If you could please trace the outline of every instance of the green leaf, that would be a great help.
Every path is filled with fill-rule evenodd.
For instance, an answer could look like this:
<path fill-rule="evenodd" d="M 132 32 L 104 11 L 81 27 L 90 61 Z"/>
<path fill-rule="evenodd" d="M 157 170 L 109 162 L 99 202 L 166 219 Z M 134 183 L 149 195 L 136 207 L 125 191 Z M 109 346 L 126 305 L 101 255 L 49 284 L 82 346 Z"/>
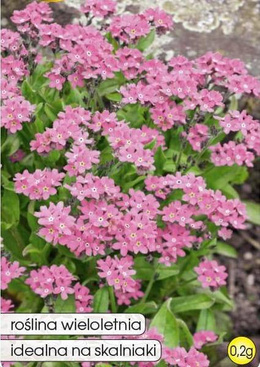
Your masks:
<path fill-rule="evenodd" d="M 20 145 L 20 141 L 19 137 L 15 134 L 10 134 L 2 145 L 1 149 L 1 153 L 6 155 L 9 156 L 15 153 L 18 149 Z"/>
<path fill-rule="evenodd" d="M 161 360 L 157 365 L 156 363 L 156 367 L 168 367 L 169 365 L 163 360 Z"/>
<path fill-rule="evenodd" d="M 183 320 L 179 319 L 177 319 L 178 327 L 179 327 L 180 341 L 180 346 L 183 347 L 188 350 L 193 344 L 193 337 L 187 325 Z"/>
<path fill-rule="evenodd" d="M 39 226 L 38 225 L 38 221 L 36 217 L 34 216 L 35 208 L 35 201 L 31 201 L 28 206 L 27 219 L 29 225 L 32 231 L 36 231 L 37 230 Z"/>
<path fill-rule="evenodd" d="M 117 116 L 119 120 L 124 120 L 128 122 L 130 122 L 130 126 L 133 128 L 139 128 L 145 123 L 146 119 L 145 120 L 145 115 L 147 111 L 147 108 L 137 103 L 135 104 L 129 104 L 125 106 L 117 112 Z"/>
<path fill-rule="evenodd" d="M 144 51 L 154 42 L 155 36 L 155 29 L 154 29 L 146 36 L 141 37 L 138 42 L 136 46 L 136 48 L 143 52 Z"/>
<path fill-rule="evenodd" d="M 166 266 L 162 264 L 161 264 L 157 267 L 156 272 L 156 276 L 157 274 L 156 280 L 160 280 L 168 278 L 176 275 L 179 274 L 179 269 L 177 265 Z"/>
<path fill-rule="evenodd" d="M 47 116 L 51 121 L 52 123 L 55 119 L 56 121 L 57 116 L 57 112 L 56 114 L 55 111 L 52 107 L 52 106 L 46 103 L 44 107 L 44 110 Z"/>
<path fill-rule="evenodd" d="M 215 248 L 214 249 L 214 253 L 215 253 L 229 257 L 233 258 L 237 258 L 238 255 L 236 249 L 232 246 L 224 242 L 220 241 L 218 241 Z"/>
<path fill-rule="evenodd" d="M 153 265 L 147 261 L 145 257 L 143 256 L 137 256 L 134 261 L 134 268 L 136 271 L 135 277 L 138 279 L 143 280 L 150 280 L 154 273 Z"/>
<path fill-rule="evenodd" d="M 20 205 L 18 195 L 14 192 L 6 190 L 5 189 L 3 194 L 2 201 L 2 209 L 1 214 L 2 212 L 3 228 L 4 230 L 8 229 L 15 225 L 19 224 L 20 212 Z"/>
<path fill-rule="evenodd" d="M 109 43 L 113 45 L 114 49 L 114 51 L 117 51 L 119 48 L 120 47 L 118 43 L 112 35 L 111 32 L 108 32 L 106 35 L 106 37 Z"/>
<path fill-rule="evenodd" d="M 205 294 L 195 294 L 197 295 L 184 296 L 180 297 L 172 298 L 171 305 L 171 310 L 175 313 L 180 313 L 189 311 L 206 309 L 210 307 L 214 304 L 214 300 L 212 298 Z"/>
<path fill-rule="evenodd" d="M 204 309 L 200 311 L 200 313 L 197 325 L 196 331 L 207 330 L 216 331 L 216 322 L 215 318 L 214 313 L 211 309 Z"/>
<path fill-rule="evenodd" d="M 125 310 L 125 313 L 140 313 L 145 315 L 147 314 L 151 314 L 156 312 L 158 308 L 157 304 L 153 301 L 145 303 L 141 304 L 137 304 L 129 307 Z"/>
<path fill-rule="evenodd" d="M 229 199 L 234 199 L 239 198 L 239 194 L 230 184 L 226 184 L 225 186 L 221 188 L 222 193 Z"/>
<path fill-rule="evenodd" d="M 163 169 L 164 165 L 166 162 L 166 158 L 163 151 L 161 147 L 159 147 L 156 152 L 154 156 L 156 170 L 155 171 L 155 175 L 162 175 L 163 173 Z"/>
<path fill-rule="evenodd" d="M 97 90 L 98 93 L 100 97 L 116 92 L 120 87 L 120 86 L 124 84 L 125 80 L 125 78 L 123 74 L 121 73 L 116 73 L 115 77 L 110 79 L 107 79 L 101 82 L 98 87 Z"/>
<path fill-rule="evenodd" d="M 106 312 L 108 311 L 109 305 L 109 294 L 108 287 L 105 286 L 105 287 L 99 289 L 94 296 L 93 307 L 93 312 L 99 313 Z"/>
<path fill-rule="evenodd" d="M 120 93 L 116 92 L 112 93 L 105 95 L 105 99 L 106 98 L 109 100 L 116 102 L 120 102 L 122 99 L 122 95 Z"/>
<path fill-rule="evenodd" d="M 225 189 L 225 186 L 230 183 L 233 184 L 241 184 L 247 179 L 248 175 L 248 171 L 246 167 L 238 166 L 239 165 L 234 165 L 230 167 L 226 166 L 217 167 L 213 166 L 203 174 L 208 186 L 213 189 Z"/>
<path fill-rule="evenodd" d="M 169 347 L 177 347 L 179 344 L 179 330 L 178 323 L 170 307 L 172 299 L 170 298 L 163 304 L 153 319 L 150 325 L 150 329 L 151 328 L 155 327 L 164 337 L 164 344 Z"/>
<path fill-rule="evenodd" d="M 166 172 L 175 173 L 176 169 L 176 165 L 174 164 L 173 160 L 171 160 L 167 159 L 163 167 L 163 170 Z"/>
<path fill-rule="evenodd" d="M 130 188 L 134 188 L 138 183 L 144 182 L 144 181 L 146 177 L 147 176 L 138 176 L 135 180 L 128 182 L 122 185 L 122 187 L 124 191 L 128 191 Z"/>
<path fill-rule="evenodd" d="M 217 290 L 212 293 L 212 297 L 214 297 L 214 301 L 217 303 L 224 304 L 227 308 L 227 310 L 231 310 L 233 308 L 234 304 L 234 303 L 229 297 L 227 293 L 227 289 L 224 287 L 222 288 Z"/>
<path fill-rule="evenodd" d="M 257 203 L 256 203 L 249 201 L 243 201 L 243 202 L 246 206 L 247 214 L 250 222 L 251 222 L 256 225 L 260 225 L 260 205 Z"/>
<path fill-rule="evenodd" d="M 65 300 L 62 299 L 60 294 L 55 302 L 55 313 L 74 313 L 76 312 L 75 299 L 74 295 L 69 295 L 67 299 Z"/>

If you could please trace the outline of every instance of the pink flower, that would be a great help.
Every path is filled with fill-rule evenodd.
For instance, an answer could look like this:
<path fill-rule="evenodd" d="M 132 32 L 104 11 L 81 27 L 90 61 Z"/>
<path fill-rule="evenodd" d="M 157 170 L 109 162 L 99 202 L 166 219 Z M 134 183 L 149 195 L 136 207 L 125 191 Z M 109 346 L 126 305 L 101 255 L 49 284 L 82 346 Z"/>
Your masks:
<path fill-rule="evenodd" d="M 202 353 L 197 351 L 193 346 L 189 351 L 185 359 L 185 362 L 177 364 L 180 366 L 178 367 L 188 367 L 186 366 L 195 367 L 209 367 L 209 361 L 206 355 Z"/>
<path fill-rule="evenodd" d="M 187 135 L 187 139 L 191 145 L 194 151 L 201 151 L 202 149 L 202 144 L 206 141 L 208 140 L 209 133 L 209 129 L 206 125 L 200 124 L 196 124 L 190 128 L 188 133 Z"/>
<path fill-rule="evenodd" d="M 162 104 L 158 105 L 158 106 L 151 109 L 153 121 L 157 125 L 164 131 L 171 129 L 176 123 L 178 123 L 185 124 L 186 120 L 186 116 L 183 107 L 180 105 L 176 105 L 173 101 L 169 104 L 166 103 Z"/>
<path fill-rule="evenodd" d="M 199 266 L 194 268 L 195 272 L 199 275 L 198 279 L 201 283 L 203 288 L 209 287 L 218 288 L 221 286 L 226 284 L 226 278 L 229 276 L 226 272 L 226 268 L 225 266 L 221 266 L 215 261 L 214 261 L 207 260 L 200 262 Z"/>
<path fill-rule="evenodd" d="M 137 40 L 139 38 L 146 35 L 150 32 L 150 27 L 148 22 L 143 15 L 134 15 L 126 14 L 128 15 L 117 16 L 113 18 L 110 26 L 109 30 L 115 38 L 119 38 L 119 39 L 127 44 Z"/>
<path fill-rule="evenodd" d="M 144 13 L 145 18 L 146 17 L 148 21 L 155 25 L 156 29 L 164 31 L 171 30 L 173 27 L 173 21 L 171 16 L 164 11 L 159 8 L 149 8 L 151 9 L 147 9 Z"/>
<path fill-rule="evenodd" d="M 222 145 L 219 143 L 215 145 L 210 147 L 210 149 L 212 152 L 211 157 L 211 161 L 217 166 L 231 166 L 234 164 L 241 166 L 244 164 L 249 167 L 253 167 L 253 161 L 255 156 L 252 152 L 248 150 L 246 145 L 242 143 L 238 144 L 232 141 L 227 142 Z"/>
<path fill-rule="evenodd" d="M 26 155 L 24 151 L 22 149 L 18 149 L 15 153 L 12 154 L 9 158 L 12 163 L 20 162 Z"/>
<path fill-rule="evenodd" d="M 118 305 L 130 305 L 132 300 L 137 300 L 143 296 L 144 294 L 141 290 L 141 281 L 136 281 L 135 285 L 134 286 L 134 291 L 126 292 L 121 291 L 123 290 L 116 290 L 115 293 L 115 297 L 116 295 Z"/>
<path fill-rule="evenodd" d="M 116 55 L 118 59 L 119 63 L 120 70 L 124 73 L 125 77 L 129 80 L 134 79 L 138 74 L 142 63 L 144 59 L 142 54 L 139 50 L 126 47 L 117 50 Z"/>
<path fill-rule="evenodd" d="M 14 133 L 22 129 L 22 123 L 31 121 L 31 115 L 35 108 L 36 107 L 32 105 L 22 97 L 16 97 L 11 99 L 5 100 L 4 104 L 5 105 L 1 106 L 2 120 L 1 125 L 10 131 L 10 133 Z"/>
<path fill-rule="evenodd" d="M 1 257 L 1 288 L 2 290 L 7 289 L 8 285 L 11 281 L 13 279 L 19 278 L 23 273 L 26 269 L 25 267 L 21 267 L 19 266 L 19 262 L 15 261 L 13 262 L 9 262 L 6 257 Z"/>
<path fill-rule="evenodd" d="M 73 227 L 75 220 L 74 216 L 69 215 L 71 208 L 69 207 L 64 207 L 64 203 L 60 202 L 56 205 L 51 202 L 49 208 L 45 206 L 40 206 L 40 212 L 36 212 L 34 215 L 39 218 L 38 223 L 44 227 L 39 230 L 39 235 L 45 238 L 47 242 L 53 242 L 55 246 L 64 236 L 71 235 L 73 230 Z"/>
<path fill-rule="evenodd" d="M 12 22 L 16 24 L 19 32 L 24 33 L 28 32 L 31 37 L 35 38 L 37 35 L 37 31 L 40 25 L 45 22 L 49 24 L 52 20 L 52 13 L 51 9 L 48 4 L 42 2 L 40 4 L 35 1 L 26 6 L 26 8 L 22 10 L 15 10 L 11 18 Z"/>
<path fill-rule="evenodd" d="M 209 343 L 211 343 L 217 340 L 217 336 L 214 332 L 210 331 L 198 331 L 200 332 L 196 332 L 193 337 L 194 343 L 194 347 L 199 350 L 200 349 L 206 344 Z"/>
<path fill-rule="evenodd" d="M 84 146 L 85 145 L 76 146 L 78 145 L 73 145 L 71 151 L 66 153 L 65 155 L 68 159 L 68 164 L 63 168 L 68 172 L 70 176 L 72 176 L 84 173 L 87 170 L 91 169 L 93 164 L 97 164 L 99 162 L 99 158 L 100 152 L 95 150 L 91 150 Z"/>
<path fill-rule="evenodd" d="M 105 17 L 109 16 L 115 12 L 116 8 L 116 2 L 112 0 L 86 0 L 85 4 L 81 7 L 81 11 L 86 14 L 92 13 L 94 16 L 99 17 Z"/>
<path fill-rule="evenodd" d="M 24 76 L 28 75 L 28 72 L 25 64 L 24 61 L 14 57 L 13 55 L 8 55 L 10 56 L 4 57 L 1 60 L 2 71 L 1 69 L 2 75 L 2 76 L 6 78 L 11 85 L 15 85 L 19 82 L 18 81 L 22 80 Z M 19 100 L 23 99 L 22 98 L 21 96 Z"/>
<path fill-rule="evenodd" d="M 94 296 L 90 295 L 90 291 L 87 287 L 83 286 L 79 283 L 76 283 L 74 287 L 75 296 L 76 306 L 76 310 L 78 313 L 87 312 L 92 312 L 92 310 L 93 310 L 91 306 L 93 298 L 93 297 Z"/>
<path fill-rule="evenodd" d="M 131 256 L 127 256 L 120 259 L 117 257 L 112 258 L 109 256 L 104 260 L 99 260 L 97 261 L 99 273 L 97 274 L 102 278 L 106 278 L 108 285 L 113 286 L 117 290 L 121 290 L 123 293 L 128 292 L 135 292 L 136 282 L 131 276 L 135 274 L 135 270 L 132 269 L 133 265 L 133 259 Z"/>
<path fill-rule="evenodd" d="M 11 300 L 7 300 L 7 299 L 1 297 L 1 313 L 6 313 L 13 312 L 12 309 L 13 307 L 14 309 L 14 306 Z"/>
<path fill-rule="evenodd" d="M 74 276 L 68 271 L 64 265 L 56 266 L 58 265 L 53 265 L 50 267 L 44 266 L 37 270 L 32 270 L 30 273 L 30 277 L 25 281 L 31 288 L 35 293 L 40 295 L 43 299 L 52 294 L 60 294 L 62 299 L 65 300 L 67 299 L 69 294 L 73 294 L 74 290 L 72 286 L 72 281 L 75 280 Z"/>
<path fill-rule="evenodd" d="M 19 33 L 18 32 L 14 32 L 8 29 L 2 29 L 1 32 L 1 51 L 7 51 L 12 52 L 14 53 L 18 51 L 21 46 L 22 41 Z"/>
<path fill-rule="evenodd" d="M 52 195 L 56 195 L 57 191 L 55 187 L 61 186 L 61 181 L 65 175 L 64 173 L 59 173 L 57 169 L 50 170 L 46 169 L 42 171 L 38 169 L 31 175 L 26 169 L 22 174 L 17 173 L 14 178 L 15 184 L 15 188 L 16 192 L 21 193 L 27 196 L 32 200 L 37 200 L 42 199 L 46 200 Z"/>

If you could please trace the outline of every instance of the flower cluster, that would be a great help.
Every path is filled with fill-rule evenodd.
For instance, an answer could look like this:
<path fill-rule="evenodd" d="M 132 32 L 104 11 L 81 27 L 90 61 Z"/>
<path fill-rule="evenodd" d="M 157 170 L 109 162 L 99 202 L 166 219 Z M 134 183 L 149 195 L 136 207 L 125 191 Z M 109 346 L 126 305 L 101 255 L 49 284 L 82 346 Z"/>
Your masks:
<path fill-rule="evenodd" d="M 154 313 L 157 306 L 161 316 L 153 321 L 160 328 L 159 322 L 170 296 L 197 295 L 199 286 L 215 291 L 226 284 L 227 274 L 225 267 L 212 260 L 212 244 L 220 237 L 225 240 L 230 238 L 234 229 L 244 229 L 247 218 L 245 205 L 230 190 L 226 198 L 224 184 L 211 183 L 210 174 L 224 165 L 232 177 L 232 165 L 252 167 L 254 158 L 260 153 L 259 123 L 245 111 L 228 111 L 231 99 L 242 93 L 260 97 L 260 81 L 249 75 L 243 62 L 210 52 L 193 60 L 180 56 L 173 57 L 168 62 L 148 57 L 143 53 L 153 38 L 173 28 L 173 18 L 160 9 L 148 9 L 140 14 L 117 14 L 115 0 L 86 0 L 81 8 L 87 24 L 73 24 L 61 25 L 53 22 L 51 7 L 45 3 L 32 2 L 23 10 L 14 12 L 12 19 L 19 31 L 1 30 L 2 44 L 2 126 L 4 130 L 4 201 L 13 196 L 24 211 L 33 199 L 39 227 L 38 233 L 31 235 L 23 212 L 21 221 L 13 220 L 19 210 L 6 219 L 6 228 L 14 228 L 23 251 L 30 242 L 30 248 L 45 242 L 57 247 L 43 253 L 44 261 L 39 261 L 35 252 L 27 251 L 26 262 L 32 260 L 30 273 L 24 282 L 40 297 L 54 300 L 54 307 L 58 294 L 65 303 L 69 295 L 73 295 L 77 313 L 92 312 L 97 306 L 92 291 L 99 287 L 101 293 L 109 288 L 108 312 L 127 311 L 127 307 L 141 301 L 141 306 Z M 213 331 L 198 331 L 193 338 L 194 346 L 185 350 L 182 343 L 181 328 L 179 348 L 168 348 L 167 335 L 160 335 L 154 327 L 136 339 L 157 339 L 163 343 L 163 358 L 166 363 L 180 367 L 209 367 L 209 360 L 200 350 L 204 344 L 215 341 L 217 337 Z M 2 256 L 2 289 L 7 289 L 10 281 L 23 275 L 26 269 Z M 176 287 L 197 274 L 199 282 L 188 282 L 183 289 L 169 292 L 173 269 Z M 9 299 L 2 298 L 2 309 L 7 313 L 15 307 Z M 138 362 L 138 367 L 153 367 L 156 363 Z M 5 192 L 12 187 L 14 181 L 15 192 Z M 69 266 L 60 265 L 65 258 Z M 140 268 L 145 262 L 148 270 Z M 188 264 L 190 277 L 184 264 Z M 4 211 L 9 212 L 5 201 Z M 156 293 L 156 306 L 153 297 Z"/>
<path fill-rule="evenodd" d="M 194 367 L 198 366 L 203 367 L 209 367 L 209 361 L 205 354 L 199 352 L 193 347 L 187 352 L 184 348 L 180 347 L 178 347 L 173 349 L 165 348 L 163 352 L 163 358 L 169 365 L 181 367 L 185 367 L 189 366 Z"/>
<path fill-rule="evenodd" d="M 118 257 L 112 258 L 108 255 L 105 260 L 98 260 L 97 262 L 99 273 L 98 273 L 101 278 L 105 278 L 110 286 L 112 286 L 117 290 L 121 290 L 123 293 L 128 292 L 135 292 L 135 285 L 136 281 L 131 277 L 136 273 L 133 269 L 133 259 L 130 255 L 120 259 Z"/>
<path fill-rule="evenodd" d="M 26 269 L 25 267 L 20 267 L 20 265 L 17 261 L 11 262 L 8 261 L 6 257 L 1 257 L 1 288 L 2 290 L 7 289 L 9 283 L 14 279 L 21 277 Z"/>
<path fill-rule="evenodd" d="M 8 300 L 2 297 L 1 298 L 1 302 L 0 300 L 1 306 L 1 313 L 3 313 L 14 312 L 11 310 L 15 307 L 14 306 L 11 300 Z"/>
<path fill-rule="evenodd" d="M 21 96 L 17 96 L 16 98 L 6 99 L 3 106 L 1 106 L 1 113 L 2 115 L 1 126 L 4 127 L 12 133 L 15 133 L 23 128 L 22 124 L 31 120 L 31 115 L 34 110 L 34 106 L 32 105 Z"/>
<path fill-rule="evenodd" d="M 116 9 L 116 2 L 112 0 L 86 0 L 85 4 L 81 7 L 81 11 L 87 15 L 92 14 L 96 17 L 106 17 L 114 13 Z"/>
<path fill-rule="evenodd" d="M 71 235 L 72 232 L 71 229 L 75 220 L 74 216 L 69 215 L 70 211 L 70 207 L 64 207 L 64 202 L 60 202 L 56 205 L 51 202 L 49 208 L 45 206 L 40 206 L 40 212 L 35 213 L 35 216 L 39 218 L 38 223 L 44 227 L 39 230 L 39 235 L 45 237 L 46 241 L 51 242 L 57 244 L 60 239 L 65 235 Z"/>
<path fill-rule="evenodd" d="M 86 144 L 90 145 L 94 140 L 88 138 L 89 134 L 81 129 L 80 124 L 86 124 L 90 119 L 90 113 L 82 108 L 79 107 L 74 109 L 67 105 L 64 112 L 60 112 L 58 115 L 58 119 L 54 121 L 52 128 L 47 128 L 44 133 L 38 133 L 35 135 L 36 139 L 31 141 L 30 145 L 33 152 L 35 150 L 39 153 L 47 153 L 54 149 L 61 150 L 65 148 L 66 144 L 72 142 L 76 145 L 81 145 L 85 148 Z"/>
<path fill-rule="evenodd" d="M 227 134 L 236 132 L 242 134 L 242 138 L 238 138 L 239 142 L 230 141 L 222 145 L 219 142 L 217 145 L 210 147 L 212 154 L 211 158 L 216 166 L 225 166 L 223 165 L 231 166 L 235 163 L 238 165 L 246 165 L 252 168 L 255 156 L 260 154 L 260 142 L 259 138 L 260 134 L 260 124 L 255 120 L 244 110 L 242 112 L 236 111 L 231 111 L 222 118 L 218 117 L 217 118 L 226 135 Z"/>
<path fill-rule="evenodd" d="M 71 185 L 66 184 L 64 185 L 71 193 L 75 197 L 80 201 L 87 198 L 90 199 L 94 199 L 98 200 L 104 198 L 110 198 L 110 201 L 114 199 L 119 198 L 120 188 L 116 186 L 113 180 L 106 177 L 101 177 L 101 178 L 90 173 L 84 176 L 77 176 L 76 182 Z"/>
<path fill-rule="evenodd" d="M 195 272 L 199 275 L 198 279 L 201 283 L 203 288 L 209 287 L 218 288 L 221 286 L 226 284 L 226 277 L 227 279 L 228 275 L 226 272 L 226 267 L 218 264 L 216 261 L 205 260 L 205 261 L 200 262 L 199 266 L 194 268 Z"/>
<path fill-rule="evenodd" d="M 194 347 L 198 350 L 200 350 L 205 344 L 214 342 L 217 340 L 217 336 L 214 332 L 210 331 L 206 331 L 202 330 L 202 331 L 197 332 L 193 335 Z"/>
<path fill-rule="evenodd" d="M 73 294 L 75 292 L 73 286 L 72 288 L 72 283 L 75 278 L 66 268 L 64 265 L 56 266 L 58 265 L 52 265 L 51 267 L 43 266 L 37 270 L 32 270 L 29 277 L 25 281 L 31 288 L 35 293 L 40 295 L 43 299 L 50 295 L 60 295 L 63 300 L 67 299 L 69 294 Z"/>
<path fill-rule="evenodd" d="M 34 173 L 30 174 L 26 169 L 22 174 L 18 173 L 14 176 L 15 185 L 15 189 L 17 193 L 22 193 L 27 196 L 32 200 L 41 200 L 39 199 L 47 200 L 51 195 L 55 195 L 57 191 L 56 188 L 61 185 L 61 181 L 65 175 L 64 173 L 59 173 L 57 169 L 49 170 L 48 169 L 42 170 L 37 169 Z"/>
<path fill-rule="evenodd" d="M 173 101 L 170 103 L 164 103 L 152 108 L 151 109 L 151 115 L 154 122 L 154 123 L 164 131 L 171 129 L 175 124 L 176 123 L 186 124 L 186 115 L 184 109 L 182 105 L 178 105 Z"/>
<path fill-rule="evenodd" d="M 22 149 L 18 149 L 15 153 L 12 154 L 9 158 L 12 163 L 20 162 L 26 155 L 24 151 Z"/>
<path fill-rule="evenodd" d="M 87 287 L 80 284 L 81 283 L 76 283 L 74 287 L 75 302 L 76 306 L 76 311 L 79 313 L 84 313 L 91 312 L 92 310 L 91 304 L 92 304 L 93 297 L 94 296 L 90 295 L 90 291 Z"/>
<path fill-rule="evenodd" d="M 38 3 L 35 1 L 27 5 L 28 6 L 23 10 L 15 10 L 11 18 L 12 22 L 16 24 L 17 28 L 20 33 L 27 33 L 33 38 L 37 37 L 37 32 L 39 28 L 42 24 L 52 22 L 52 13 L 51 9 L 48 4 L 44 3 Z"/>
<path fill-rule="evenodd" d="M 201 151 L 204 143 L 208 140 L 209 133 L 209 129 L 208 126 L 201 124 L 195 124 L 194 126 L 189 129 L 189 133 L 187 135 L 185 133 L 183 134 L 184 136 L 186 135 L 187 137 L 188 142 L 190 143 L 194 151 Z"/>

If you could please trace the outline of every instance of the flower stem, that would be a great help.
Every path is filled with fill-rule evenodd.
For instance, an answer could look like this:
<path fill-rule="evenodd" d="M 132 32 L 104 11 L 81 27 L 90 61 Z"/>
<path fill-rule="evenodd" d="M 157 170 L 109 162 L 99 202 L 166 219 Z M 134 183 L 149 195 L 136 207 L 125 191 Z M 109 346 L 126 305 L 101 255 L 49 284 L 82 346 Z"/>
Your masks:
<path fill-rule="evenodd" d="M 154 282 L 156 278 L 156 274 L 158 266 L 158 263 L 155 267 L 153 274 L 150 280 L 146 289 L 145 293 L 140 302 L 140 304 L 145 303 L 148 297 L 153 286 Z"/>
<path fill-rule="evenodd" d="M 118 312 L 117 311 L 117 307 L 114 291 L 112 286 L 110 286 L 109 289 L 109 294 L 111 307 L 111 311 L 114 313 Z"/>

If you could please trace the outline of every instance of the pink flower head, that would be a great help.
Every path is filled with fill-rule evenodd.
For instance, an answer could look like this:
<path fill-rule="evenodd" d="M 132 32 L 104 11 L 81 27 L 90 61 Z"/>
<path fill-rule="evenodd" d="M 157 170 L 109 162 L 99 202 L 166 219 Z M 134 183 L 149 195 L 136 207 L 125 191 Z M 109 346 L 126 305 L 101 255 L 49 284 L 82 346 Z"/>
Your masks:
<path fill-rule="evenodd" d="M 43 298 L 53 294 L 55 295 L 60 294 L 62 299 L 65 300 L 67 299 L 69 294 L 73 294 L 75 292 L 72 286 L 72 283 L 75 279 L 73 275 L 68 271 L 64 265 L 56 266 L 58 265 L 53 265 L 50 267 L 44 266 L 37 270 L 32 270 L 30 273 L 30 277 L 26 280 L 26 284 L 30 285 L 31 289 L 37 294 L 38 294 Z"/>
<path fill-rule="evenodd" d="M 115 290 L 121 290 L 123 293 L 128 292 L 135 292 L 136 282 L 131 276 L 135 274 L 135 270 L 133 270 L 133 259 L 131 256 L 127 256 L 120 259 L 116 257 L 112 258 L 109 256 L 104 260 L 98 260 L 97 262 L 99 271 L 98 275 L 102 278 L 106 278 L 107 283 L 115 288 Z"/>
<path fill-rule="evenodd" d="M 209 287 L 218 288 L 221 286 L 226 284 L 226 278 L 229 276 L 226 272 L 226 267 L 224 266 L 219 265 L 216 261 L 205 260 L 205 261 L 200 262 L 199 266 L 194 268 L 195 272 L 199 275 L 198 279 L 201 283 L 203 288 Z"/>
<path fill-rule="evenodd" d="M 12 154 L 9 158 L 12 163 L 20 162 L 26 155 L 24 151 L 22 149 L 18 149 L 15 153 Z"/>
<path fill-rule="evenodd" d="M 81 11 L 86 14 L 88 15 L 90 13 L 94 15 L 96 17 L 106 17 L 111 15 L 115 12 L 116 8 L 116 2 L 112 0 L 86 0 L 85 4 L 81 7 Z"/>
<path fill-rule="evenodd" d="M 51 202 L 48 209 L 45 205 L 40 207 L 40 212 L 36 212 L 34 215 L 39 218 L 38 223 L 43 227 L 39 231 L 39 235 L 45 238 L 47 242 L 52 242 L 56 244 L 65 236 L 72 234 L 75 218 L 69 214 L 71 209 L 70 207 L 64 207 L 64 203 L 60 202 L 56 205 Z"/>
<path fill-rule="evenodd" d="M 190 128 L 187 137 L 187 139 L 191 145 L 194 151 L 201 151 L 203 143 L 208 140 L 209 133 L 209 129 L 206 125 L 200 124 L 196 124 Z"/>
<path fill-rule="evenodd" d="M 112 33 L 113 37 L 118 38 L 122 41 L 128 44 L 134 42 L 139 38 L 146 35 L 150 32 L 150 27 L 148 22 L 146 18 L 141 15 L 137 15 L 128 14 L 114 17 L 108 30 Z"/>
<path fill-rule="evenodd" d="M 11 262 L 8 261 L 6 257 L 1 257 L 1 288 L 2 290 L 7 289 L 8 285 L 11 281 L 13 279 L 19 278 L 23 273 L 26 270 L 25 267 L 20 267 L 18 262 L 17 261 Z"/>
<path fill-rule="evenodd" d="M 38 169 L 31 175 L 26 169 L 22 174 L 17 173 L 14 178 L 15 184 L 15 188 L 16 192 L 21 193 L 27 196 L 32 200 L 37 200 L 42 199 L 47 200 L 51 195 L 55 195 L 57 191 L 56 188 L 61 185 L 61 181 L 65 175 L 64 173 L 59 173 L 57 169 L 50 170 L 46 169 L 42 171 Z"/>
<path fill-rule="evenodd" d="M 87 312 L 91 312 L 92 310 L 91 304 L 92 304 L 93 297 L 94 296 L 90 295 L 90 291 L 87 287 L 83 286 L 79 283 L 76 283 L 74 287 L 75 296 L 76 306 L 76 311 L 79 313 Z"/>
<path fill-rule="evenodd" d="M 194 347 L 198 350 L 202 348 L 205 344 L 214 342 L 217 340 L 217 336 L 214 332 L 210 331 L 198 331 L 200 332 L 196 332 L 193 337 L 194 343 Z"/>
<path fill-rule="evenodd" d="M 32 105 L 22 97 L 18 97 L 6 100 L 5 100 L 4 104 L 5 105 L 1 106 L 2 120 L 1 125 L 10 131 L 10 133 L 14 133 L 22 129 L 22 124 L 25 122 L 29 122 L 31 118 L 32 113 L 34 110 L 35 106 Z"/>
<path fill-rule="evenodd" d="M 151 9 L 147 9 L 144 13 L 144 15 L 150 23 L 155 25 L 156 29 L 160 30 L 161 31 L 167 31 L 172 29 L 173 27 L 173 23 L 172 16 L 171 16 L 164 11 L 159 8 L 149 8 Z"/>
<path fill-rule="evenodd" d="M 95 150 L 91 150 L 84 146 L 85 145 L 79 145 L 81 146 L 73 145 L 71 151 L 66 153 L 65 155 L 68 159 L 68 164 L 63 168 L 68 172 L 70 176 L 72 176 L 84 173 L 86 170 L 90 170 L 91 169 L 93 164 L 97 164 L 99 162 L 99 158 L 100 152 Z"/>
<path fill-rule="evenodd" d="M 14 312 L 11 310 L 15 307 L 14 306 L 11 300 L 8 300 L 2 297 L 1 298 L 1 313 L 5 313 Z"/>
<path fill-rule="evenodd" d="M 12 22 L 16 24 L 18 30 L 22 33 L 29 33 L 30 36 L 34 38 L 36 37 L 38 32 L 39 26 L 45 22 L 49 24 L 52 20 L 52 11 L 48 4 L 44 3 L 45 2 L 38 3 L 35 1 L 26 6 L 26 8 L 22 10 L 15 10 L 11 18 Z"/>

